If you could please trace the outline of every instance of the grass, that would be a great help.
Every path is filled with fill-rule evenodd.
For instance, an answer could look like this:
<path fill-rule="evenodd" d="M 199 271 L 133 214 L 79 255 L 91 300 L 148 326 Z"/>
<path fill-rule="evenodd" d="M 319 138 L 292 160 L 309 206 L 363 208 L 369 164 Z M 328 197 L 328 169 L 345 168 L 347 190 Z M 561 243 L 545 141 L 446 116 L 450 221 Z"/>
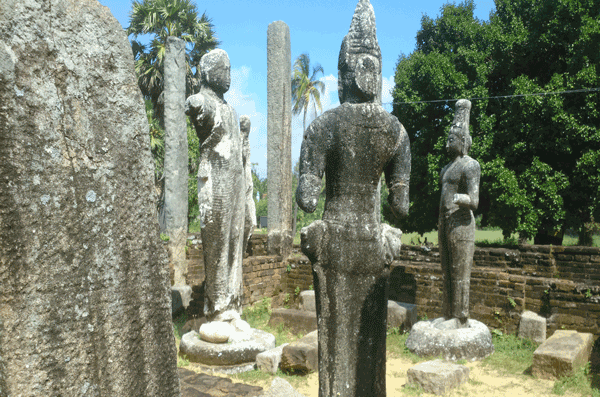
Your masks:
<path fill-rule="evenodd" d="M 406 341 L 409 335 L 409 332 L 402 332 L 397 328 L 390 328 L 387 333 L 386 344 L 387 351 L 391 357 L 396 358 L 404 357 L 410 360 L 414 364 L 419 362 L 428 360 L 430 358 L 422 358 L 410 352 L 406 346 Z"/>
<path fill-rule="evenodd" d="M 271 298 L 263 298 L 262 301 L 258 302 L 251 306 L 243 310 L 242 318 L 249 323 L 252 328 L 261 329 L 274 335 L 276 340 L 276 346 L 286 343 L 292 342 L 304 336 L 303 334 L 295 334 L 282 323 L 275 327 L 272 327 L 268 325 L 271 313 Z"/>
<path fill-rule="evenodd" d="M 534 341 L 519 338 L 515 335 L 497 333 L 493 334 L 494 353 L 482 361 L 483 365 L 497 370 L 511 374 L 524 374 L 532 364 L 533 358 L 533 354 L 538 345 Z"/>
<path fill-rule="evenodd" d="M 592 375 L 590 371 L 590 364 L 588 361 L 587 365 L 581 367 L 572 375 L 567 377 L 563 377 L 556 381 L 551 392 L 557 395 L 563 395 L 568 391 L 572 393 L 576 393 L 582 396 L 600 397 L 600 389 L 591 387 L 590 379 Z"/>

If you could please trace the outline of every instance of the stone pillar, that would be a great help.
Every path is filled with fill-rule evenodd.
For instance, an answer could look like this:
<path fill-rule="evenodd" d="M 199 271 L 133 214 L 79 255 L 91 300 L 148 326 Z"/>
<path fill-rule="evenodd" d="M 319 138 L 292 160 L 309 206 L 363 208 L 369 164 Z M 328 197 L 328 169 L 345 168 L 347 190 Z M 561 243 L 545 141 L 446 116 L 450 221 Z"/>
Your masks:
<path fill-rule="evenodd" d="M 268 75 L 267 79 L 268 121 L 267 127 L 268 133 L 268 252 L 271 255 L 280 255 L 287 256 L 291 251 L 293 237 L 292 232 L 291 134 L 291 52 L 289 27 L 282 21 L 275 21 L 268 26 L 267 39 L 267 61 Z"/>
<path fill-rule="evenodd" d="M 166 252 L 159 238 L 153 168 L 146 114 L 136 77 L 130 43 L 120 23 L 95 0 L 43 0 L 0 2 L 0 147 L 0 329 L 0 396 L 57 396 L 176 397 L 180 395 L 175 342 L 173 332 Z"/>
<path fill-rule="evenodd" d="M 167 39 L 164 63 L 164 112 L 165 134 L 165 157 L 164 161 L 165 193 L 164 209 L 165 215 L 165 232 L 169 237 L 168 248 L 170 252 L 170 259 L 174 269 L 174 286 L 182 286 L 186 284 L 187 263 L 185 255 L 188 221 L 188 154 L 187 127 L 185 111 L 186 91 L 185 43 L 181 38 L 169 37 Z M 189 305 L 189 300 L 183 299 L 184 306 Z M 182 298 L 188 295 L 182 293 Z"/>

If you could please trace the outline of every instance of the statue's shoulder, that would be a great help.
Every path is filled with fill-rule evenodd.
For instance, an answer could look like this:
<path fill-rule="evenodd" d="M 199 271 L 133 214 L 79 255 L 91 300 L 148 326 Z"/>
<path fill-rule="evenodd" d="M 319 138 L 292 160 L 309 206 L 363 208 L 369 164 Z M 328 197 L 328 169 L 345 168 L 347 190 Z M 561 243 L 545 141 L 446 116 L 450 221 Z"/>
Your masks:
<path fill-rule="evenodd" d="M 466 155 L 462 157 L 461 161 L 465 170 L 472 171 L 480 173 L 480 165 L 478 161 L 467 155 Z"/>

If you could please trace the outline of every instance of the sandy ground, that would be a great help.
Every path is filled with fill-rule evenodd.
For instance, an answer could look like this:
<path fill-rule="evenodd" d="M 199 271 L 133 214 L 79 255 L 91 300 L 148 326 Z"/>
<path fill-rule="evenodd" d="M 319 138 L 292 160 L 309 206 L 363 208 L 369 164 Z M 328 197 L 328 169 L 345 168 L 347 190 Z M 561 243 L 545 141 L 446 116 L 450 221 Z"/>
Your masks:
<path fill-rule="evenodd" d="M 449 397 L 461 396 L 494 397 L 531 397 L 550 396 L 554 381 L 535 379 L 525 375 L 513 375 L 503 374 L 483 367 L 479 361 L 466 364 L 470 371 L 469 381 L 446 394 Z M 416 395 L 404 389 L 407 382 L 407 370 L 415 365 L 410 360 L 399 358 L 388 358 L 386 383 L 388 397 L 408 395 Z M 308 383 L 296 385 L 297 390 L 307 397 L 318 397 L 318 373 L 313 373 L 307 376 Z M 564 397 L 576 396 L 576 394 L 565 393 Z M 434 394 L 422 393 L 421 396 L 434 396 Z"/>

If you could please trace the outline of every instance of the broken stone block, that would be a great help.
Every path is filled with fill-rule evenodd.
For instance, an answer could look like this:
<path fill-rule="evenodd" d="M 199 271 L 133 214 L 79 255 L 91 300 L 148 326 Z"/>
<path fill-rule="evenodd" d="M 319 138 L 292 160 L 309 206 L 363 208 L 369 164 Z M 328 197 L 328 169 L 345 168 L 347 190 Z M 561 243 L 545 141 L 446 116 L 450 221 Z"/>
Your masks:
<path fill-rule="evenodd" d="M 571 330 L 557 330 L 554 334 L 538 347 L 534 353 L 533 357 L 532 374 L 540 378 L 551 379 L 571 375 L 579 367 L 586 364 L 590 358 L 593 342 L 593 335 L 590 333 L 581 333 Z"/>
<path fill-rule="evenodd" d="M 288 342 L 275 348 L 258 354 L 256 357 L 256 364 L 258 369 L 264 372 L 275 374 L 280 365 L 283 349 L 284 347 L 288 345 Z"/>
<path fill-rule="evenodd" d="M 276 376 L 273 380 L 269 389 L 265 390 L 259 397 L 305 397 L 297 391 L 285 380 Z"/>
<path fill-rule="evenodd" d="M 521 338 L 525 338 L 530 339 L 537 343 L 543 343 L 546 339 L 546 318 L 542 317 L 531 311 L 524 311 L 521 317 L 518 336 Z"/>
<path fill-rule="evenodd" d="M 283 348 L 282 356 L 280 366 L 282 370 L 293 371 L 297 371 L 302 373 L 306 373 L 318 370 L 318 331 L 313 331 L 297 341 L 291 343 Z"/>
<path fill-rule="evenodd" d="M 317 329 L 317 319 L 316 312 L 307 311 L 292 309 L 274 309 L 272 312 L 269 322 L 269 326 L 274 327 L 282 323 L 294 333 L 301 333 L 305 334 Z"/>
<path fill-rule="evenodd" d="M 387 328 L 399 328 L 405 330 L 410 330 L 413 324 L 417 323 L 417 306 L 413 304 L 404 303 L 388 300 L 387 323 Z"/>
<path fill-rule="evenodd" d="M 315 294 L 315 290 L 305 290 L 300 293 L 300 306 L 301 310 L 307 311 L 316 312 Z"/>
<path fill-rule="evenodd" d="M 438 360 L 423 362 L 407 370 L 408 384 L 417 384 L 421 386 L 425 392 L 440 395 L 447 393 L 450 390 L 466 382 L 469 377 L 469 370 L 466 366 L 447 362 L 438 359 Z"/>

